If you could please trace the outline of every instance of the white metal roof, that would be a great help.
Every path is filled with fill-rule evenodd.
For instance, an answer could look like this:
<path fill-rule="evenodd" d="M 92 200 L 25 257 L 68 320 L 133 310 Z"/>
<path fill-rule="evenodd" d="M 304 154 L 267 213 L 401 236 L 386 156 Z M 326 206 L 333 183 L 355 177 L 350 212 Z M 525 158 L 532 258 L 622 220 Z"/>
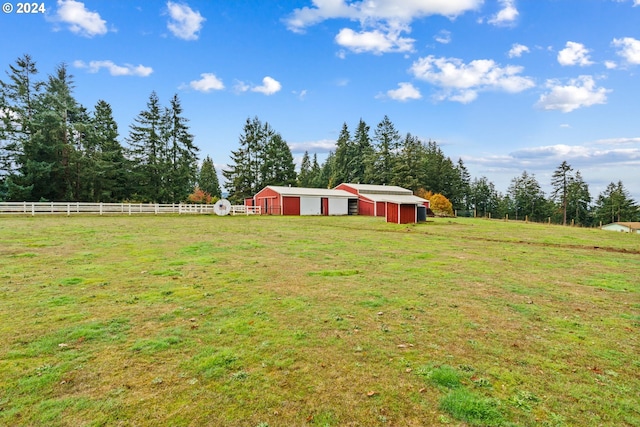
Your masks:
<path fill-rule="evenodd" d="M 375 202 L 388 202 L 400 204 L 415 204 L 419 205 L 424 204 L 427 200 L 417 196 L 410 194 L 405 195 L 387 194 L 362 194 L 362 196 Z"/>
<path fill-rule="evenodd" d="M 278 193 L 285 196 L 307 196 L 326 197 L 349 198 L 357 199 L 357 195 L 348 192 L 343 190 L 316 188 L 290 187 L 280 186 L 268 186 L 265 188 L 269 188 Z"/>
<path fill-rule="evenodd" d="M 357 190 L 361 194 L 393 194 L 402 195 L 406 194 L 411 195 L 413 194 L 411 190 L 403 188 L 398 186 L 386 185 L 360 184 L 343 183 L 346 185 Z"/>

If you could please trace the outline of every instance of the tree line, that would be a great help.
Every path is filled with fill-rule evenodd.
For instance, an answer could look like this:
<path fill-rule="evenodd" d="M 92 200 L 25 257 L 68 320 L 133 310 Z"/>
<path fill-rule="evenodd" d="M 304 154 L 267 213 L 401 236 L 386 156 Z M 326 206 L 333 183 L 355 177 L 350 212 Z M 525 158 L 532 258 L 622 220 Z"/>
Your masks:
<path fill-rule="evenodd" d="M 134 119 L 125 140 L 127 145 L 121 144 L 118 128 L 111 106 L 105 100 L 98 100 L 92 112 L 81 105 L 72 94 L 75 88 L 73 77 L 65 64 L 60 64 L 45 80 L 40 80 L 36 64 L 29 55 L 23 55 L 6 71 L 7 79 L 0 80 L 0 200 L 13 201 L 75 201 L 108 202 L 132 201 L 170 203 L 185 201 L 196 185 L 206 189 L 210 194 L 220 197 L 221 192 L 213 162 L 208 156 L 199 168 L 198 153 L 178 96 L 174 95 L 164 108 L 154 91 L 150 95 L 145 108 Z"/>
<path fill-rule="evenodd" d="M 60 64 L 45 80 L 40 80 L 36 64 L 29 55 L 24 55 L 9 67 L 6 80 L 0 80 L 0 201 L 71 201 L 116 202 L 124 201 L 174 203 L 186 201 L 207 202 L 223 196 L 213 161 L 208 155 L 201 163 L 179 97 L 175 94 L 164 107 L 155 92 L 151 93 L 145 107 L 134 119 L 122 144 L 111 106 L 105 100 L 99 100 L 91 112 L 74 98 L 74 81 L 65 64 Z M 231 151 L 229 166 L 222 171 L 228 198 L 236 204 L 268 185 L 332 188 L 343 182 L 396 185 L 413 190 L 417 194 L 441 195 L 460 214 L 541 221 L 588 226 L 603 222 L 640 220 L 638 208 L 621 181 L 610 183 L 602 193 L 593 199 L 581 174 L 564 161 L 553 173 L 551 195 L 545 195 L 535 176 L 525 171 L 513 178 L 506 193 L 501 194 L 487 177 L 472 178 L 461 159 L 454 161 L 446 155 L 435 141 L 425 141 L 409 133 L 402 135 L 386 115 L 373 129 L 361 118 L 353 131 L 343 122 L 335 148 L 321 164 L 317 155 L 305 151 L 298 172 L 289 145 L 281 134 L 257 117 L 247 119 L 238 140 L 238 148 Z"/>
<path fill-rule="evenodd" d="M 279 133 L 258 118 L 248 119 L 239 138 L 239 149 L 232 151 L 230 165 L 222 171 L 231 201 L 239 204 L 267 185 L 290 185 L 315 188 L 332 188 L 343 182 L 399 186 L 413 190 L 415 194 L 434 196 L 459 214 L 501 218 L 524 219 L 541 222 L 550 220 L 555 223 L 589 226 L 618 221 L 640 221 L 640 211 L 621 181 L 611 184 L 594 200 L 580 172 L 575 170 L 565 161 L 554 171 L 551 182 L 552 194 L 546 196 L 534 174 L 525 171 L 519 176 L 513 178 L 506 193 L 499 193 L 488 177 L 472 178 L 461 159 L 454 161 L 444 153 L 435 141 L 425 141 L 409 133 L 402 135 L 386 115 L 373 130 L 361 118 L 352 133 L 344 122 L 334 148 L 323 163 L 319 163 L 317 154 L 304 153 L 297 174 L 290 150 Z"/>

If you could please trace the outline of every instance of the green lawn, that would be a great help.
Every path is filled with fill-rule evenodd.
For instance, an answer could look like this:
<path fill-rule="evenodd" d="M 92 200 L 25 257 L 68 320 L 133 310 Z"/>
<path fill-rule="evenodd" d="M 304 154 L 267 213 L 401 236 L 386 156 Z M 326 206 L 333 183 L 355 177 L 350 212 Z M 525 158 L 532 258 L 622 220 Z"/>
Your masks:
<path fill-rule="evenodd" d="M 213 216 L 41 217 L 0 217 L 0 404 L 0 425 L 15 426 L 340 426 L 640 426 L 640 235 L 525 223 L 466 219 L 438 219 L 419 225 L 395 225 L 370 217 L 217 217 Z"/>

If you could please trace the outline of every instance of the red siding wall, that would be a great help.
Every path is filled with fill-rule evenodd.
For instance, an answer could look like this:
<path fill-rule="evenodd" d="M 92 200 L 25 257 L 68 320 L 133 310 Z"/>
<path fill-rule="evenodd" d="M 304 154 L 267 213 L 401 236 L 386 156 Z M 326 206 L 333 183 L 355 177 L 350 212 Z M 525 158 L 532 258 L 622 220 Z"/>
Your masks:
<path fill-rule="evenodd" d="M 343 183 L 334 188 L 336 189 L 341 190 L 343 190 L 353 194 L 358 194 L 358 191 L 355 189 Z"/>
<path fill-rule="evenodd" d="M 370 216 L 374 216 L 374 209 L 375 203 L 373 202 L 360 197 L 358 200 L 358 213 L 359 215 Z"/>
<path fill-rule="evenodd" d="M 384 202 L 376 202 L 377 207 L 376 208 L 376 216 L 381 217 L 387 216 L 386 215 L 386 203 Z"/>
<path fill-rule="evenodd" d="M 416 205 L 410 204 L 404 204 L 400 206 L 400 219 L 399 223 L 404 224 L 411 223 L 415 223 L 416 221 L 417 210 Z"/>
<path fill-rule="evenodd" d="M 415 223 L 417 214 L 417 209 L 416 205 L 410 204 L 403 204 L 399 205 L 395 203 L 388 202 L 386 208 L 387 208 L 386 217 L 387 222 L 400 224 Z"/>
<path fill-rule="evenodd" d="M 388 202 L 386 208 L 386 221 L 392 223 L 398 223 L 398 204 Z"/>
<path fill-rule="evenodd" d="M 296 196 L 283 196 L 282 201 L 283 205 L 282 210 L 282 215 L 300 215 L 300 197 Z"/>
<path fill-rule="evenodd" d="M 269 188 L 265 188 L 258 192 L 255 196 L 256 206 L 260 206 L 263 214 L 273 214 L 280 215 L 281 213 L 280 198 L 280 194 Z"/>

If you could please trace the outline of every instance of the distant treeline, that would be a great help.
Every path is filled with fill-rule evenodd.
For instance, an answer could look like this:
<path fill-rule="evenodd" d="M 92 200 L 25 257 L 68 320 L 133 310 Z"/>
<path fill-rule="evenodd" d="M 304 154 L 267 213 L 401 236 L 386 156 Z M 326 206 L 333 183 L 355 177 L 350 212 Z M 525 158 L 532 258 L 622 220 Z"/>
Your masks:
<path fill-rule="evenodd" d="M 6 80 L 0 80 L 0 201 L 76 201 L 109 202 L 132 201 L 170 203 L 188 201 L 190 195 L 199 193 L 221 198 L 221 191 L 213 161 L 208 156 L 201 162 L 178 96 L 174 94 L 167 107 L 163 107 L 155 92 L 151 93 L 144 109 L 135 117 L 123 145 L 111 107 L 105 100 L 99 100 L 90 112 L 73 97 L 74 81 L 65 64 L 60 65 L 44 80 L 39 80 L 36 64 L 28 54 L 9 66 Z M 281 134 L 256 117 L 247 119 L 239 138 L 239 147 L 232 151 L 228 168 L 222 171 L 228 196 L 233 202 L 240 203 L 267 185 L 286 185 L 323 188 L 331 188 L 343 182 L 396 185 L 418 191 L 440 194 L 448 198 L 457 212 L 473 212 L 479 216 L 505 217 L 562 223 L 573 223 L 587 226 L 603 222 L 640 220 L 638 207 L 620 181 L 612 183 L 594 200 L 580 173 L 564 162 L 553 173 L 551 195 L 545 195 L 534 175 L 524 171 L 512 180 L 506 194 L 500 194 L 486 177 L 472 178 L 461 159 L 455 161 L 446 156 L 435 141 L 425 141 L 409 133 L 402 135 L 386 115 L 373 130 L 361 119 L 352 133 L 344 122 L 334 150 L 321 165 L 316 154 L 305 152 L 298 173 L 289 147 Z"/>

